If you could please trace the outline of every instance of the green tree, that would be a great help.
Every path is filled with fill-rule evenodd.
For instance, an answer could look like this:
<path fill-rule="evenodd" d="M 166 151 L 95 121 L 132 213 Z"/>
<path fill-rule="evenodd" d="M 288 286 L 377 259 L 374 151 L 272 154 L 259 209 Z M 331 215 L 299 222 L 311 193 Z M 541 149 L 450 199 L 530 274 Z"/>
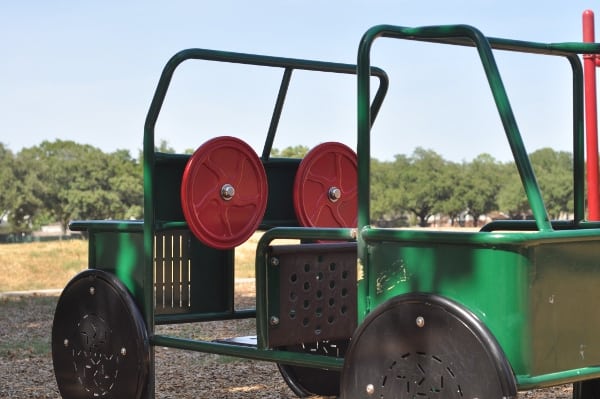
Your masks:
<path fill-rule="evenodd" d="M 574 208 L 573 199 L 573 159 L 571 153 L 562 151 L 556 151 L 550 148 L 544 148 L 531 153 L 530 157 L 547 210 L 551 219 L 559 219 L 562 213 L 572 213 Z"/>
<path fill-rule="evenodd" d="M 18 154 L 19 172 L 24 182 L 23 193 L 14 214 L 21 224 L 28 220 L 30 225 L 36 226 L 41 219 L 49 218 L 60 223 L 65 231 L 69 221 L 73 219 L 118 219 L 141 216 L 142 196 L 142 180 L 139 167 L 136 161 L 132 159 L 127 151 L 118 151 L 112 154 L 106 154 L 94 147 L 73 142 L 57 140 L 53 142 L 45 141 L 38 146 L 23 150 Z"/>
<path fill-rule="evenodd" d="M 300 145 L 294 146 L 289 146 L 280 151 L 279 149 L 275 148 L 271 148 L 270 156 L 274 157 L 289 158 L 302 158 L 306 155 L 309 150 L 308 146 Z"/>
<path fill-rule="evenodd" d="M 497 195 L 499 209 L 508 215 L 510 219 L 522 219 L 531 213 L 530 206 L 527 198 L 515 163 L 513 162 L 509 162 L 502 165 L 503 183 Z"/>
<path fill-rule="evenodd" d="M 414 214 L 419 219 L 419 225 L 423 227 L 427 226 L 427 219 L 436 212 L 442 210 L 442 204 L 453 195 L 454 183 L 450 171 L 452 169 L 449 162 L 443 159 L 440 155 L 433 151 L 420 148 L 415 149 L 413 154 L 409 159 L 409 163 L 407 169 L 403 174 L 402 181 L 403 190 L 406 196 L 406 209 Z"/>
<path fill-rule="evenodd" d="M 402 176 L 409 166 L 409 161 L 407 157 L 403 155 L 396 155 L 394 162 L 383 162 L 376 159 L 371 159 L 371 186 L 370 190 L 371 202 L 371 218 L 373 223 L 385 226 L 395 226 L 402 225 L 402 218 L 405 212 L 407 198 L 404 189 Z"/>
<path fill-rule="evenodd" d="M 176 153 L 175 149 L 171 147 L 165 139 L 161 139 L 159 144 L 157 147 L 155 144 L 155 151 L 158 152 L 172 154 Z"/>
<path fill-rule="evenodd" d="M 498 162 L 489 154 L 479 154 L 472 162 L 464 164 L 464 173 L 458 191 L 458 195 L 464 203 L 464 209 L 474 218 L 474 226 L 477 226 L 479 217 L 485 215 L 494 210 L 498 209 L 497 195 L 503 183 L 502 174 L 502 165 Z"/>
<path fill-rule="evenodd" d="M 449 217 L 452 226 L 454 226 L 457 219 L 466 210 L 467 206 L 464 198 L 461 194 L 466 177 L 465 175 L 466 171 L 465 170 L 468 164 L 463 163 L 461 164 L 448 162 L 445 172 L 452 187 L 450 191 L 450 195 L 446 198 L 442 198 L 436 209 Z"/>
<path fill-rule="evenodd" d="M 8 215 L 12 231 L 16 233 L 29 232 L 36 227 L 36 221 L 47 220 L 50 212 L 44 212 L 43 201 L 47 189 L 44 178 L 49 174 L 42 169 L 46 166 L 41 164 L 30 150 L 25 149 L 16 155 L 13 172 L 18 183 L 15 188 L 14 196 Z"/>
<path fill-rule="evenodd" d="M 15 200 L 17 183 L 14 172 L 15 164 L 15 158 L 13 153 L 2 143 L 0 143 L 0 221 L 6 217 Z"/>
<path fill-rule="evenodd" d="M 557 151 L 550 148 L 543 148 L 530 154 L 530 160 L 539 185 L 546 208 L 551 219 L 558 219 L 563 214 L 573 213 L 573 160 L 571 152 Z M 506 173 L 510 175 L 498 194 L 498 201 L 501 209 L 505 210 L 514 218 L 521 218 L 525 215 L 531 214 L 530 206 L 514 163 L 510 163 L 504 167 L 511 171 Z"/>

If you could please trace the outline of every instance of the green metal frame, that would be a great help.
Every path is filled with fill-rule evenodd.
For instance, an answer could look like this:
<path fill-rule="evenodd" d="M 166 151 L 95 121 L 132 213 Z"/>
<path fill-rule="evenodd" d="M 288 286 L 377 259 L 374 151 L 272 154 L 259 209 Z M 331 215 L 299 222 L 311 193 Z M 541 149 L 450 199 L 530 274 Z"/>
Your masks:
<path fill-rule="evenodd" d="M 595 291 L 600 279 L 596 250 L 600 244 L 600 232 L 598 223 L 585 222 L 584 190 L 583 79 L 579 54 L 598 54 L 600 47 L 594 44 L 569 43 L 547 44 L 486 37 L 475 28 L 463 25 L 439 26 L 415 28 L 381 25 L 369 29 L 361 40 L 358 53 L 358 154 L 359 176 L 358 254 L 363 277 L 359 284 L 359 322 L 372 310 L 390 298 L 410 292 L 423 292 L 441 295 L 457 301 L 477 315 L 492 332 L 502 347 L 514 371 L 519 389 L 528 389 L 600 376 L 600 345 L 594 337 L 600 336 L 600 316 L 594 319 L 598 297 Z M 370 64 L 370 52 L 373 42 L 379 38 L 404 39 L 475 47 L 482 64 L 535 219 L 534 223 L 505 221 L 493 224 L 477 233 L 455 233 L 383 229 L 370 226 L 369 193 L 370 128 L 369 80 L 366 74 Z M 493 50 L 515 51 L 564 57 L 571 66 L 573 73 L 574 222 L 552 224 L 549 219 L 537 181 L 526 151 L 494 57 Z"/>
<path fill-rule="evenodd" d="M 134 296 L 143 313 L 152 345 L 157 345 L 310 367 L 341 370 L 344 359 L 268 349 L 268 311 L 269 289 L 267 285 L 268 249 L 274 239 L 358 241 L 358 305 L 359 323 L 370 312 L 393 297 L 414 292 L 432 293 L 452 299 L 471 311 L 488 327 L 500 344 L 513 369 L 520 390 L 600 377 L 600 317 L 595 320 L 595 305 L 600 299 L 594 290 L 600 283 L 600 267 L 595 253 L 600 241 L 600 222 L 585 222 L 585 202 L 582 70 L 579 54 L 600 54 L 600 45 L 573 43 L 546 44 L 486 37 L 475 28 L 464 25 L 438 26 L 415 28 L 381 25 L 369 29 L 360 41 L 356 65 L 323 62 L 196 49 L 185 50 L 172 57 L 163 70 L 146 119 L 144 130 L 144 221 L 126 222 L 83 221 L 71 223 L 71 229 L 88 231 L 90 239 L 89 264 L 91 268 L 107 268 L 122 280 Z M 189 156 L 155 153 L 154 129 L 173 75 L 178 66 L 189 59 L 264 66 L 284 70 L 261 157 L 263 163 L 280 181 L 294 172 L 298 161 L 269 158 L 293 70 L 306 70 L 357 75 L 358 228 L 300 228 L 292 213 L 276 209 L 279 197 L 268 209 L 261 227 L 266 230 L 258 244 L 256 254 L 256 310 L 235 311 L 231 305 L 210 313 L 156 316 L 153 306 L 154 237 L 158 232 L 187 229 L 176 195 L 165 194 L 179 191 L 179 182 L 172 176 L 180 176 Z M 370 130 L 388 88 L 387 75 L 371 65 L 370 52 L 374 41 L 379 38 L 404 39 L 474 47 L 478 53 L 509 142 L 535 221 L 492 223 L 476 233 L 457 233 L 384 229 L 370 226 Z M 494 57 L 494 49 L 565 57 L 573 72 L 574 222 L 554 222 L 550 220 Z M 185 339 L 155 334 L 155 324 L 240 318 L 257 317 L 257 347 Z M 225 276 L 217 277 L 214 269 L 207 269 L 205 279 L 223 281 L 225 296 L 232 295 L 233 251 L 214 251 L 199 244 L 193 249 L 228 268 Z M 154 392 L 154 361 L 151 353 L 150 380 L 147 391 L 150 398 Z M 371 97 L 371 76 L 379 78 L 378 91 Z"/>
<path fill-rule="evenodd" d="M 266 170 L 286 168 L 286 162 L 295 164 L 291 168 L 297 167 L 297 160 L 273 160 L 269 157 L 293 71 L 298 70 L 316 71 L 343 74 L 356 74 L 356 66 L 354 65 L 226 52 L 201 49 L 189 49 L 176 54 L 164 67 L 145 122 L 144 135 L 144 270 L 143 287 L 152 287 L 153 277 L 153 237 L 156 232 L 171 229 L 179 229 L 188 227 L 183 218 L 175 212 L 172 219 L 159 218 L 165 207 L 170 209 L 173 216 L 172 210 L 181 208 L 178 203 L 168 208 L 164 202 L 157 204 L 158 191 L 177 191 L 178 187 L 165 190 L 162 186 L 157 190 L 157 164 L 175 164 L 174 171 L 182 167 L 182 156 L 155 153 L 154 129 L 172 77 L 177 67 L 185 61 L 192 60 L 214 61 L 262 66 L 283 69 L 283 75 L 261 158 Z M 258 347 L 246 347 L 224 343 L 190 340 L 154 334 L 155 320 L 151 289 L 146 289 L 141 303 L 147 327 L 151 337 L 151 344 L 263 360 L 267 360 L 294 365 L 308 365 L 313 367 L 341 369 L 342 360 L 319 356 L 281 351 L 269 350 L 265 343 L 266 330 L 263 323 L 257 327 Z M 388 88 L 387 75 L 380 68 L 370 67 L 369 75 L 378 78 L 379 87 L 371 105 L 373 122 L 382 103 Z M 295 217 L 284 217 L 284 220 L 268 220 L 272 213 L 279 217 L 268 205 L 265 219 L 261 227 L 266 228 L 276 225 L 296 224 Z M 153 370 L 151 370 L 150 392 L 154 391 Z M 257 319 L 264 319 L 263 311 L 257 309 L 256 314 Z M 251 317 L 256 313 L 251 311 L 240 316 Z M 232 312 L 229 318 L 239 317 L 239 312 Z M 211 275 L 203 276 L 211 282 Z M 257 276 L 257 282 L 262 279 Z M 261 304 L 256 307 L 262 309 Z"/>

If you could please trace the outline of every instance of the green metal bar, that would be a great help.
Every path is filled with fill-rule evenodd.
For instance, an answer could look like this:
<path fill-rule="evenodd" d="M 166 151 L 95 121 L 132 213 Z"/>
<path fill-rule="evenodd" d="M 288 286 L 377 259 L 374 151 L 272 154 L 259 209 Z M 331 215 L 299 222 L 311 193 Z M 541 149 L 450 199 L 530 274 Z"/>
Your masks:
<path fill-rule="evenodd" d="M 479 232 L 508 231 L 537 231 L 537 226 L 534 220 L 495 220 L 489 223 L 488 223 L 481 228 Z M 552 223 L 553 229 L 558 230 L 581 228 L 581 225 L 577 221 L 559 220 L 553 220 Z"/>
<path fill-rule="evenodd" d="M 351 64 L 336 63 L 319 61 L 267 56 L 202 49 L 188 49 L 175 54 L 167 63 L 164 68 L 147 115 L 145 125 L 145 135 L 149 134 L 153 136 L 155 125 L 173 74 L 175 70 L 182 62 L 193 59 L 200 60 L 215 61 L 281 68 L 349 74 L 356 74 L 356 66 Z M 384 82 L 383 86 L 387 88 L 387 76 L 384 71 L 372 66 L 370 74 L 379 78 L 380 82 Z M 377 102 L 381 105 L 382 97 Z M 384 92 L 379 96 L 385 96 Z M 153 145 L 151 151 L 155 150 Z M 147 144 L 151 144 L 149 140 Z"/>
<path fill-rule="evenodd" d="M 155 321 L 156 325 L 163 324 L 175 324 L 186 323 L 207 322 L 225 320 L 232 320 L 252 318 L 256 317 L 256 309 L 246 309 L 232 312 L 206 313 L 193 313 L 169 314 L 155 315 Z"/>
<path fill-rule="evenodd" d="M 503 38 L 491 37 L 487 37 L 487 40 L 493 49 L 544 55 L 565 56 L 583 54 L 600 54 L 600 44 L 596 43 L 572 42 L 549 43 L 525 41 Z M 474 42 L 465 37 L 439 37 L 435 38 L 431 37 L 426 38 L 416 36 L 412 37 L 405 37 L 409 40 L 432 42 L 443 44 L 457 45 L 471 47 L 475 47 Z"/>
<path fill-rule="evenodd" d="M 220 342 L 213 342 L 192 340 L 160 335 L 156 335 L 151 338 L 151 344 L 155 346 L 161 346 L 208 353 L 238 357 L 256 360 L 268 361 L 291 365 L 333 370 L 341 370 L 343 366 L 343 358 L 338 358 L 320 355 L 286 351 L 259 349 L 255 347 L 228 344 Z"/>
<path fill-rule="evenodd" d="M 574 221 L 579 222 L 585 220 L 585 201 L 586 197 L 585 190 L 586 179 L 585 174 L 586 170 L 585 163 L 585 155 L 584 102 L 583 85 L 584 87 L 583 69 L 579 55 L 571 54 L 566 57 L 570 64 L 573 74 L 573 159 L 574 205 Z"/>
<path fill-rule="evenodd" d="M 103 220 L 92 220 L 90 221 L 73 221 L 69 223 L 69 229 L 75 231 L 83 231 L 106 232 L 143 232 L 143 221 L 125 221 Z"/>
<path fill-rule="evenodd" d="M 264 348 L 268 347 L 268 306 L 267 302 L 268 294 L 267 280 L 268 252 L 268 248 L 271 242 L 277 239 L 321 240 L 325 240 L 340 241 L 344 240 L 353 241 L 356 237 L 356 230 L 347 228 L 305 228 L 277 227 L 265 232 L 259 241 L 257 245 L 255 269 L 256 293 L 256 314 L 257 343 L 259 348 Z"/>
<path fill-rule="evenodd" d="M 453 245 L 465 245 L 471 247 L 477 246 L 487 248 L 514 246 L 517 250 L 544 244 L 578 242 L 599 242 L 600 230 L 597 223 L 589 228 L 529 232 L 524 229 L 520 233 L 513 230 L 509 232 L 498 231 L 492 232 L 459 232 L 416 230 L 402 230 L 379 228 L 372 228 L 361 230 L 360 239 L 365 243 L 397 242 L 408 243 L 412 242 L 417 243 Z M 365 268 L 364 272 L 368 272 L 369 268 Z"/>
<path fill-rule="evenodd" d="M 473 27 L 465 25 L 455 25 L 413 28 L 384 25 L 379 25 L 370 29 L 364 34 L 359 46 L 357 65 L 358 96 L 359 186 L 359 229 L 369 225 L 369 200 L 370 118 L 369 100 L 370 92 L 368 73 L 370 66 L 370 50 L 375 39 L 382 37 L 439 42 L 451 44 L 465 45 L 469 42 L 476 47 L 511 148 L 520 176 L 539 230 L 544 231 L 552 231 L 550 222 L 533 169 L 531 165 L 505 89 L 488 40 L 480 31 Z M 527 47 L 527 42 L 497 40 L 495 45 L 504 49 Z M 539 51 L 549 51 L 547 46 L 540 46 Z M 364 259 L 364 254 L 360 254 L 360 258 Z"/>
<path fill-rule="evenodd" d="M 177 230 L 188 229 L 188 225 L 187 222 L 183 221 L 163 221 L 157 220 L 155 224 L 155 231 L 160 231 Z"/>
<path fill-rule="evenodd" d="M 588 367 L 584 368 L 569 370 L 553 373 L 536 376 L 529 376 L 517 375 L 516 377 L 519 390 L 527 390 L 552 386 L 577 382 L 587 379 L 600 377 L 600 367 Z"/>
<path fill-rule="evenodd" d="M 292 68 L 286 68 L 283 75 L 274 110 L 272 116 L 261 158 L 263 162 L 269 159 L 275 136 L 278 126 L 283 107 L 291 79 L 293 70 Z"/>

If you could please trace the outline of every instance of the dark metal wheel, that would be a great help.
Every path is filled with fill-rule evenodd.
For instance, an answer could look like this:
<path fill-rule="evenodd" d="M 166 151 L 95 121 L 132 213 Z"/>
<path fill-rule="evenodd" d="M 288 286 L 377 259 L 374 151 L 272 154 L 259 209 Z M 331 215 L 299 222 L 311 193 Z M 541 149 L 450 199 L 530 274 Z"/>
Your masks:
<path fill-rule="evenodd" d="M 292 391 L 299 397 L 308 397 L 316 395 L 321 396 L 338 396 L 340 391 L 340 371 L 326 370 L 297 366 L 278 364 L 278 367 L 283 378 Z M 328 356 L 343 357 L 348 347 L 348 340 L 342 341 L 321 341 L 311 345 L 301 345 L 283 348 L 285 350 L 299 352 L 308 352 Z"/>
<path fill-rule="evenodd" d="M 57 384 L 62 397 L 66 399 L 73 399 L 97 397 L 124 398 L 140 398 L 147 384 L 149 365 L 149 341 L 143 318 L 125 286 L 114 275 L 98 270 L 87 270 L 77 275 L 68 283 L 59 299 L 56 309 L 52 329 L 52 357 Z"/>
<path fill-rule="evenodd" d="M 516 383 L 511 368 L 497 342 L 492 335 L 473 314 L 455 303 L 439 296 L 422 294 L 409 294 L 391 299 L 372 312 L 359 327 L 353 337 L 344 364 L 341 381 L 341 398 L 364 398 L 390 399 L 431 398 L 457 399 L 462 398 L 498 399 L 515 398 L 517 394 Z"/>
<path fill-rule="evenodd" d="M 600 397 L 600 379 L 593 379 L 589 380 L 577 382 L 573 384 L 573 399 L 595 399 Z"/>

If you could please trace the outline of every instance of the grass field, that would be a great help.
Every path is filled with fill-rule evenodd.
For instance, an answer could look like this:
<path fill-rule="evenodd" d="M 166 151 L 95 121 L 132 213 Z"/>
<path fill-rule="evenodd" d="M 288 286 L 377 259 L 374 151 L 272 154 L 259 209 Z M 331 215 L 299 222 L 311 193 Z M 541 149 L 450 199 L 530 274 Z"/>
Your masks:
<path fill-rule="evenodd" d="M 0 292 L 49 289 L 62 289 L 71 278 L 81 271 L 87 268 L 87 250 L 88 242 L 84 240 L 69 240 L 67 241 L 58 241 L 0 245 Z M 260 234 L 256 233 L 248 241 L 236 249 L 236 278 L 254 278 L 255 260 L 255 254 L 257 243 L 260 238 Z"/>
<path fill-rule="evenodd" d="M 39 242 L 16 244 L 6 244 L 0 245 L 0 292 L 28 290 L 63 288 L 70 279 L 76 274 L 87 267 L 87 241 L 81 240 L 69 240 L 67 241 Z"/>

